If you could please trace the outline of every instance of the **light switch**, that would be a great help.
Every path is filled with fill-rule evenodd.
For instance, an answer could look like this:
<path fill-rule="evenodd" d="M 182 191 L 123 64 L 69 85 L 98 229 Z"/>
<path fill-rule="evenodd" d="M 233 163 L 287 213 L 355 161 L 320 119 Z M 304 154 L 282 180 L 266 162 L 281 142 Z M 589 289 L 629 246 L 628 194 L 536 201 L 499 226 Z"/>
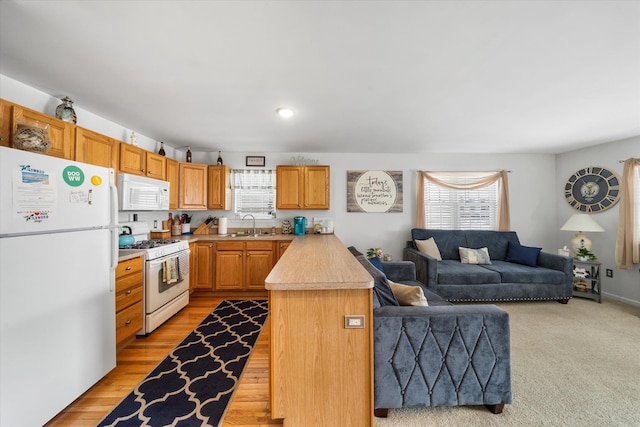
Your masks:
<path fill-rule="evenodd" d="M 365 328 L 365 316 L 363 315 L 345 315 L 344 320 L 344 327 L 347 329 L 356 329 Z"/>

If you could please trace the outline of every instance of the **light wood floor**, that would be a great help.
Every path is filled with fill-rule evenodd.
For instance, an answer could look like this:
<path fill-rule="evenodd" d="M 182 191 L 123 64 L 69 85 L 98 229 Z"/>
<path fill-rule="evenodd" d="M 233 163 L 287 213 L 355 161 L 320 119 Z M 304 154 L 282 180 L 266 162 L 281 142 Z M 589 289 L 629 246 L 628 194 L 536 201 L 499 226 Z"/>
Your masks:
<path fill-rule="evenodd" d="M 201 296 L 196 295 L 191 296 L 190 304 L 150 335 L 138 338 L 118 353 L 116 368 L 49 422 L 46 426 L 94 426 L 117 404 L 209 314 L 224 298 Z M 244 371 L 243 376 L 228 409 L 222 426 L 267 426 L 282 425 L 280 420 L 271 420 L 268 404 L 269 392 L 269 318 Z"/>

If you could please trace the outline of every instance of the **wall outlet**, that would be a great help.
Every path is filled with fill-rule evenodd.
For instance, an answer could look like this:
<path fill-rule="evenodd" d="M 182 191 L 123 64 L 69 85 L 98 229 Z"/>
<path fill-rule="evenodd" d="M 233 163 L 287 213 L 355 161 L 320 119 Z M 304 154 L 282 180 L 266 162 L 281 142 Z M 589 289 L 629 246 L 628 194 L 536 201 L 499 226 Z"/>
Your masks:
<path fill-rule="evenodd" d="M 606 269 L 606 277 L 611 278 L 613 277 L 613 270 L 611 269 Z"/>
<path fill-rule="evenodd" d="M 347 329 L 356 329 L 365 328 L 365 316 L 363 315 L 345 315 L 344 318 L 344 327 Z"/>

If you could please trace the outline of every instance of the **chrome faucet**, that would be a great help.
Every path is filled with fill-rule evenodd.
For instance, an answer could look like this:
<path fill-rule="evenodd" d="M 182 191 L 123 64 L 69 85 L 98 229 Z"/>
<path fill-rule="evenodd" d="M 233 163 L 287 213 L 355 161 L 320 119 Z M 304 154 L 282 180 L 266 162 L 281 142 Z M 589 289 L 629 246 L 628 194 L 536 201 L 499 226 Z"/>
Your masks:
<path fill-rule="evenodd" d="M 248 216 L 252 218 L 253 222 L 253 227 L 252 234 L 257 234 L 256 229 L 255 217 L 251 214 L 245 214 L 242 218 L 243 221 Z"/>

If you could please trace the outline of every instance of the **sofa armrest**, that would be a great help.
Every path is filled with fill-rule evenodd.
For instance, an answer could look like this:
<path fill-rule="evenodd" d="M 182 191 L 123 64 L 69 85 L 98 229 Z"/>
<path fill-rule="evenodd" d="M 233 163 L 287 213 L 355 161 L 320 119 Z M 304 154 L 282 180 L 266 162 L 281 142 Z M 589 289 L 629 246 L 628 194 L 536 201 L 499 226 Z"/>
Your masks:
<path fill-rule="evenodd" d="M 396 282 L 405 281 L 416 281 L 416 270 L 414 262 L 404 261 L 383 261 L 382 264 L 384 272 L 388 279 Z"/>
<path fill-rule="evenodd" d="M 415 264 L 416 272 L 416 279 L 426 285 L 428 288 L 437 293 L 437 261 L 436 259 L 413 248 L 407 247 L 403 249 L 403 259 L 406 261 L 410 261 Z"/>
<path fill-rule="evenodd" d="M 374 310 L 374 366 L 375 408 L 395 408 L 411 406 L 495 405 L 511 403 L 510 341 L 509 314 L 495 305 L 472 305 L 465 306 L 394 307 L 386 306 Z"/>
<path fill-rule="evenodd" d="M 540 252 L 538 256 L 537 265 L 543 267 L 563 272 L 565 276 L 565 295 L 570 298 L 572 296 L 573 284 L 573 259 L 569 257 L 559 255 L 547 252 Z"/>

